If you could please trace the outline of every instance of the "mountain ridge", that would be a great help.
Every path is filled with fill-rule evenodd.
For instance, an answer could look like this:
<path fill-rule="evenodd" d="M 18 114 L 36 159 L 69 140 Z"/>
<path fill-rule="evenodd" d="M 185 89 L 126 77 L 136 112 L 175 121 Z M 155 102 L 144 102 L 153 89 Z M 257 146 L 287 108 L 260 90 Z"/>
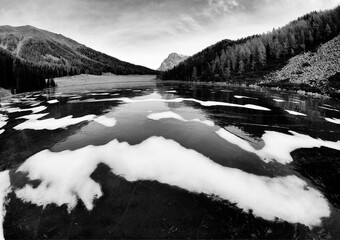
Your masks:
<path fill-rule="evenodd" d="M 181 62 L 187 59 L 189 57 L 182 54 L 180 54 L 173 52 L 174 53 L 170 53 L 166 59 L 164 59 L 160 66 L 157 70 L 161 71 L 165 71 L 171 69 L 176 66 Z"/>
<path fill-rule="evenodd" d="M 210 82 L 220 81 L 233 83 L 258 84 L 266 76 L 285 67 L 291 58 L 309 51 L 316 51 L 320 45 L 326 43 L 340 34 L 340 5 L 333 9 L 319 12 L 315 11 L 304 15 L 278 29 L 274 29 L 269 32 L 240 39 L 234 41 L 226 39 L 216 43 L 193 55 L 175 67 L 159 74 L 158 77 L 163 80 L 205 81 Z"/>
<path fill-rule="evenodd" d="M 101 74 L 101 72 L 111 72 L 117 74 L 148 74 L 155 73 L 155 71 L 142 66 L 129 63 L 90 48 L 76 41 L 61 34 L 51 32 L 28 25 L 15 27 L 7 25 L 0 26 L 0 47 L 10 52 L 20 58 L 37 64 L 46 64 L 69 68 L 75 68 L 77 72 L 81 73 L 87 70 L 91 73 L 97 74 Z"/>
<path fill-rule="evenodd" d="M 68 37 L 41 29 L 28 25 L 15 27 L 7 25 L 0 26 L 0 87 L 8 88 L 15 92 L 30 91 L 42 89 L 46 86 L 45 79 L 50 78 L 83 74 L 81 73 L 100 75 L 105 72 L 121 75 L 137 74 L 141 75 L 146 74 L 155 75 L 157 71 L 141 66 L 122 61 L 116 58 L 100 52 L 86 46 Z"/>

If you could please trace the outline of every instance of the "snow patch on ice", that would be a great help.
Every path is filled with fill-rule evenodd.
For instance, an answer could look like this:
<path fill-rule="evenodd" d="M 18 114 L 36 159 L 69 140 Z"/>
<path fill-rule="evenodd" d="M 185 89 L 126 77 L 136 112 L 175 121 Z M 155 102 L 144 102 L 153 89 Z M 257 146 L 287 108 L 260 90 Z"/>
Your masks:
<path fill-rule="evenodd" d="M 179 120 L 185 122 L 199 122 L 211 127 L 215 126 L 214 122 L 213 122 L 209 120 L 201 120 L 197 118 L 189 120 L 184 119 L 183 117 L 171 111 L 166 111 L 168 112 L 152 113 L 147 116 L 147 118 L 154 120 L 168 119 L 171 118 Z"/>
<path fill-rule="evenodd" d="M 294 150 L 302 148 L 309 148 L 320 147 L 322 146 L 338 150 L 340 150 L 340 141 L 335 142 L 318 139 L 313 138 L 307 135 L 300 134 L 293 131 L 289 131 L 291 135 L 278 132 L 270 131 L 266 131 L 262 138 L 265 144 L 263 148 L 257 151 L 250 143 L 239 137 L 221 128 L 220 130 L 216 131 L 218 135 L 227 141 L 238 146 L 244 150 L 255 154 L 265 162 L 277 161 L 282 164 L 286 164 L 292 162 L 293 160 L 290 154 Z"/>
<path fill-rule="evenodd" d="M 41 104 L 41 102 L 37 102 L 32 104 L 29 106 L 33 107 L 37 106 Z"/>
<path fill-rule="evenodd" d="M 327 110 L 332 111 L 340 112 L 340 110 L 333 108 L 321 106 L 319 106 L 319 108 Z"/>
<path fill-rule="evenodd" d="M 37 120 L 49 114 L 50 113 L 43 113 L 41 114 L 34 114 L 22 116 L 17 118 L 18 119 L 34 120 Z"/>
<path fill-rule="evenodd" d="M 89 95 L 96 96 L 105 96 L 111 94 L 109 93 L 92 93 Z"/>
<path fill-rule="evenodd" d="M 340 119 L 334 118 L 325 118 L 325 120 L 335 124 L 340 124 Z"/>
<path fill-rule="evenodd" d="M 0 220 L 0 239 L 4 239 L 3 228 L 3 223 L 6 212 L 5 207 L 6 201 L 6 197 L 11 190 L 10 183 L 9 171 L 7 169 L 6 171 L 0 172 L 0 205 L 1 209 Z"/>
<path fill-rule="evenodd" d="M 113 173 L 122 177 L 129 181 L 147 180 L 156 181 L 185 189 L 192 192 L 218 196 L 223 199 L 229 200 L 245 211 L 252 209 L 254 215 L 271 221 L 277 218 L 294 223 L 298 222 L 310 226 L 321 225 L 321 218 L 330 216 L 330 210 L 327 202 L 320 192 L 308 186 L 306 182 L 294 176 L 277 177 L 273 178 L 251 174 L 240 170 L 221 166 L 198 152 L 183 147 L 175 141 L 165 139 L 161 137 L 152 137 L 136 145 L 130 145 L 125 142 L 121 143 L 114 140 L 103 146 L 88 146 L 74 151 L 52 152 L 48 150 L 41 151 L 28 159 L 19 167 L 18 171 L 28 173 L 28 177 L 32 180 L 36 179 L 42 182 L 36 189 L 27 184 L 22 189 L 16 190 L 16 196 L 24 201 L 33 203 L 42 206 L 52 203 L 59 205 L 66 204 L 70 210 L 76 206 L 78 198 L 82 201 L 88 210 L 93 209 L 93 200 L 102 196 L 101 186 L 89 177 L 96 168 L 99 163 L 103 163 L 110 167 Z"/>
<path fill-rule="evenodd" d="M 256 110 L 267 111 L 271 111 L 271 110 L 265 107 L 260 106 L 251 104 L 247 104 L 243 105 L 232 103 L 213 101 L 205 101 L 199 100 L 192 98 L 185 98 L 165 99 L 156 99 L 152 98 L 146 99 L 133 99 L 125 97 L 120 97 L 122 98 L 113 98 L 101 99 L 85 100 L 82 102 L 95 102 L 116 101 L 121 101 L 125 103 L 130 103 L 151 102 L 162 102 L 169 103 L 173 102 L 177 103 L 185 101 L 189 101 L 199 103 L 200 105 L 209 107 L 212 106 L 222 106 L 233 107 L 251 109 Z"/>
<path fill-rule="evenodd" d="M 287 112 L 292 115 L 301 116 L 307 116 L 307 115 L 302 113 L 290 110 L 284 110 Z"/>
<path fill-rule="evenodd" d="M 7 123 L 8 119 L 7 115 L 1 114 L 0 115 L 0 128 L 4 127 Z"/>
<path fill-rule="evenodd" d="M 23 109 L 19 108 L 9 108 L 5 109 L 6 112 L 11 113 L 17 112 L 32 111 L 32 113 L 38 113 L 43 111 L 47 109 L 47 107 L 45 106 L 40 106 L 36 107 Z"/>
<path fill-rule="evenodd" d="M 40 120 L 38 120 L 49 113 L 45 113 L 47 114 L 34 114 L 26 116 L 18 117 L 21 118 L 28 119 L 28 121 L 26 121 L 14 127 L 14 129 L 19 130 L 29 129 L 38 130 L 53 130 L 61 128 L 65 128 L 72 125 L 75 125 L 82 122 L 87 121 L 94 121 L 103 125 L 107 127 L 112 127 L 116 124 L 116 120 L 113 118 L 109 118 L 105 116 L 88 115 L 81 117 L 75 118 L 71 115 L 61 118 L 57 119 L 53 118 L 51 118 Z"/>
<path fill-rule="evenodd" d="M 56 99 L 51 100 L 47 101 L 47 103 L 52 104 L 54 104 L 60 102 Z"/>
<path fill-rule="evenodd" d="M 9 102 L 0 102 L 0 106 L 3 107 L 7 107 L 13 104 Z"/>
<path fill-rule="evenodd" d="M 68 99 L 79 99 L 83 97 L 81 96 L 73 96 Z"/>
<path fill-rule="evenodd" d="M 29 129 L 38 130 L 48 129 L 49 130 L 53 130 L 61 128 L 65 128 L 71 125 L 74 125 L 84 121 L 89 121 L 93 120 L 97 116 L 93 115 L 88 115 L 81 117 L 77 118 L 73 118 L 73 117 L 74 116 L 70 115 L 59 119 L 52 118 L 40 120 L 35 119 L 24 122 L 14 127 L 14 129 L 19 130 Z"/>
<path fill-rule="evenodd" d="M 116 119 L 112 118 L 109 118 L 105 116 L 102 116 L 95 118 L 94 121 L 103 125 L 107 127 L 111 127 L 115 126 L 116 122 Z"/>
<path fill-rule="evenodd" d="M 258 98 L 249 97 L 240 95 L 234 95 L 234 98 L 241 99 L 249 99 L 258 100 Z"/>

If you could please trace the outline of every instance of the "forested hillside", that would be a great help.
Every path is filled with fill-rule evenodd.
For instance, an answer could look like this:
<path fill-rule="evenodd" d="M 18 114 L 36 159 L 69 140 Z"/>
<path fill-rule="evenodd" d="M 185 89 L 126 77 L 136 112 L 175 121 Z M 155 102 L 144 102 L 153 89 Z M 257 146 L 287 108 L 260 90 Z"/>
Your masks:
<path fill-rule="evenodd" d="M 155 74 L 156 71 L 140 66 L 128 63 L 94 50 L 62 35 L 53 33 L 30 26 L 15 27 L 7 26 L 0 26 L 0 87 L 15 89 L 18 92 L 37 89 L 44 87 L 43 79 L 48 78 L 85 73 L 101 75 L 104 71 L 122 75 L 133 74 Z"/>
<path fill-rule="evenodd" d="M 224 40 L 207 48 L 184 61 L 174 68 L 160 74 L 159 77 L 165 80 L 179 80 L 194 81 L 198 80 L 203 81 L 232 81 L 240 79 L 252 81 L 284 66 L 289 59 L 305 51 L 316 50 L 319 45 L 332 39 L 338 35 L 340 31 L 340 5 L 332 10 L 310 13 L 294 21 L 283 27 L 261 35 L 257 35 L 235 41 L 228 40 Z"/>
<path fill-rule="evenodd" d="M 56 77 L 57 73 L 54 68 L 47 66 L 49 65 L 42 66 L 38 66 L 30 62 L 17 58 L 7 51 L 0 48 L 0 86 L 5 88 L 10 89 L 14 92 L 18 92 L 34 90 L 41 89 L 45 87 L 45 78 Z"/>

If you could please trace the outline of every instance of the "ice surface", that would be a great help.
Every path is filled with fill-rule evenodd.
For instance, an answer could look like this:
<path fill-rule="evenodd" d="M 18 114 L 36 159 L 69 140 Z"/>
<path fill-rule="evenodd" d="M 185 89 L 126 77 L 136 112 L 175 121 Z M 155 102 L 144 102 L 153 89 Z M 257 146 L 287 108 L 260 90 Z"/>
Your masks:
<path fill-rule="evenodd" d="M 48 108 L 45 106 L 39 106 L 37 107 L 23 109 L 19 108 L 9 108 L 5 109 L 8 113 L 21 112 L 28 111 L 32 111 L 34 113 L 38 113 L 43 111 Z"/>
<path fill-rule="evenodd" d="M 37 102 L 32 104 L 29 106 L 33 107 L 37 106 L 41 104 L 41 102 Z"/>
<path fill-rule="evenodd" d="M 290 110 L 284 110 L 287 112 L 292 115 L 303 116 L 307 116 L 307 115 L 302 113 Z"/>
<path fill-rule="evenodd" d="M 22 116 L 17 118 L 18 119 L 34 120 L 40 119 L 41 118 L 49 114 L 50 113 L 44 113 L 40 114 L 34 114 Z"/>
<path fill-rule="evenodd" d="M 111 94 L 109 93 L 92 93 L 89 95 L 96 96 L 105 96 Z"/>
<path fill-rule="evenodd" d="M 340 110 L 333 108 L 321 106 L 319 106 L 319 108 L 328 110 L 333 111 L 340 112 Z"/>
<path fill-rule="evenodd" d="M 97 116 L 93 115 L 88 115 L 81 117 L 77 118 L 73 118 L 73 117 L 74 116 L 70 115 L 59 119 L 52 118 L 41 120 L 39 120 L 35 119 L 26 121 L 14 127 L 14 129 L 19 130 L 29 129 L 38 130 L 48 129 L 49 130 L 53 130 L 61 128 L 65 128 L 71 125 L 74 125 L 84 121 L 89 121 L 93 120 Z"/>
<path fill-rule="evenodd" d="M 47 103 L 52 104 L 54 104 L 60 102 L 56 99 L 51 100 L 47 101 Z"/>
<path fill-rule="evenodd" d="M 221 166 L 198 152 L 183 147 L 175 141 L 153 136 L 145 140 L 141 144 L 132 145 L 114 140 L 105 145 L 99 146 L 88 146 L 74 151 L 52 152 L 48 150 L 41 151 L 28 159 L 17 169 L 21 172 L 26 172 L 31 180 L 37 179 L 42 182 L 36 189 L 27 184 L 23 188 L 16 190 L 16 196 L 24 201 L 33 203 L 42 206 L 52 203 L 59 205 L 68 204 L 69 211 L 76 206 L 78 198 L 82 201 L 88 210 L 93 209 L 93 200 L 102 196 L 101 186 L 89 177 L 94 171 L 99 163 L 103 163 L 110 167 L 113 173 L 122 177 L 129 181 L 147 180 L 156 181 L 185 189 L 191 192 L 215 195 L 223 199 L 236 203 L 238 207 L 246 211 L 252 209 L 254 215 L 269 220 L 281 219 L 294 223 L 298 222 L 310 226 L 321 225 L 321 217 L 328 217 L 331 213 L 327 202 L 320 192 L 308 186 L 306 182 L 293 175 L 273 178 L 255 175 L 236 169 Z"/>
<path fill-rule="evenodd" d="M 99 123 L 107 127 L 111 127 L 115 126 L 116 122 L 116 119 L 112 118 L 109 118 L 105 116 L 102 116 L 95 118 L 94 121 Z"/>
<path fill-rule="evenodd" d="M 334 118 L 325 118 L 325 120 L 336 124 L 340 124 L 340 119 Z"/>
<path fill-rule="evenodd" d="M 7 169 L 6 171 L 0 172 L 0 205 L 1 209 L 0 220 L 0 239 L 4 239 L 3 228 L 3 223 L 6 212 L 5 208 L 5 204 L 6 200 L 5 200 L 7 195 L 10 191 L 11 190 L 10 183 L 9 171 Z"/>
<path fill-rule="evenodd" d="M 53 118 L 51 118 L 40 120 L 38 119 L 40 118 L 46 115 L 47 115 L 47 113 L 45 114 L 34 114 L 26 116 L 20 117 L 21 118 L 29 119 L 28 120 L 14 127 L 14 129 L 19 130 L 30 129 L 37 130 L 41 130 L 45 129 L 49 130 L 53 130 L 61 128 L 65 128 L 69 126 L 73 125 L 86 121 L 95 121 L 107 127 L 112 127 L 116 124 L 116 120 L 113 118 L 109 118 L 105 116 L 88 115 L 81 117 L 75 118 L 71 115 L 61 118 L 57 119 Z"/>
<path fill-rule="evenodd" d="M 0 115 L 0 128 L 4 127 L 7 123 L 8 118 L 7 115 L 1 114 Z"/>
<path fill-rule="evenodd" d="M 241 99 L 251 99 L 258 100 L 258 98 L 249 97 L 247 96 L 238 95 L 234 95 L 234 98 Z"/>
<path fill-rule="evenodd" d="M 167 119 L 171 118 L 179 120 L 185 122 L 199 122 L 212 127 L 216 125 L 211 121 L 209 120 L 201 120 L 197 118 L 189 120 L 184 119 L 183 117 L 171 111 L 166 111 L 168 112 L 152 113 L 147 116 L 149 119 L 156 120 Z"/>
<path fill-rule="evenodd" d="M 229 132 L 224 129 L 221 129 L 215 132 L 221 137 L 227 141 L 238 146 L 242 149 L 246 151 L 254 153 L 264 161 L 269 162 L 274 160 L 282 164 L 286 164 L 292 162 L 293 160 L 290 154 L 294 150 L 302 148 L 309 148 L 320 147 L 322 146 L 338 150 L 340 150 L 340 141 L 335 142 L 329 141 L 325 141 L 320 139 L 316 139 L 309 136 L 290 131 L 291 135 L 273 131 L 266 131 L 262 138 L 265 144 L 263 148 L 259 150 L 257 150 L 246 141 L 243 139 Z"/>
<path fill-rule="evenodd" d="M 115 101 L 121 101 L 126 103 L 130 103 L 151 102 L 164 102 L 168 103 L 173 102 L 177 103 L 185 101 L 189 101 L 199 103 L 200 105 L 209 107 L 210 106 L 223 106 L 234 107 L 250 109 L 256 110 L 267 111 L 271 111 L 271 110 L 265 107 L 260 106 L 251 104 L 247 104 L 243 105 L 232 103 L 213 101 L 205 101 L 199 100 L 192 98 L 185 98 L 165 99 L 150 98 L 146 99 L 133 99 L 125 97 L 121 97 L 123 98 L 115 98 L 99 99 L 85 100 L 82 102 L 94 102 Z"/>

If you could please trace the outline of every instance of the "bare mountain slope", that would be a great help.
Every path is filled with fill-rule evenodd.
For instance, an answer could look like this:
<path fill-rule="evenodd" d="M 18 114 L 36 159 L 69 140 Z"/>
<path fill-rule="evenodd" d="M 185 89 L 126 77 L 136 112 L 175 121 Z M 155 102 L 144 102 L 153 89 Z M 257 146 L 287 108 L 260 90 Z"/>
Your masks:
<path fill-rule="evenodd" d="M 327 81 L 328 78 L 338 72 L 340 72 L 340 35 L 320 46 L 316 52 L 306 52 L 302 54 L 296 56 L 290 59 L 287 65 L 280 70 L 272 74 L 270 77 L 277 80 L 288 80 L 293 83 L 303 83 L 312 84 L 318 82 L 322 82 Z"/>
<path fill-rule="evenodd" d="M 161 65 L 157 70 L 161 71 L 165 71 L 171 69 L 176 66 L 181 62 L 187 59 L 189 57 L 184 55 L 175 53 L 171 53 L 162 63 Z"/>
<path fill-rule="evenodd" d="M 340 84 L 340 79 L 338 79 L 340 74 L 340 35 L 321 45 L 315 52 L 309 51 L 298 55 L 290 59 L 288 63 L 281 69 L 267 76 L 265 81 L 274 86 L 278 84 L 279 87 L 290 88 L 293 86 L 304 86 L 303 90 L 318 92 L 325 94 L 330 94 L 334 96 L 339 94 Z"/>

